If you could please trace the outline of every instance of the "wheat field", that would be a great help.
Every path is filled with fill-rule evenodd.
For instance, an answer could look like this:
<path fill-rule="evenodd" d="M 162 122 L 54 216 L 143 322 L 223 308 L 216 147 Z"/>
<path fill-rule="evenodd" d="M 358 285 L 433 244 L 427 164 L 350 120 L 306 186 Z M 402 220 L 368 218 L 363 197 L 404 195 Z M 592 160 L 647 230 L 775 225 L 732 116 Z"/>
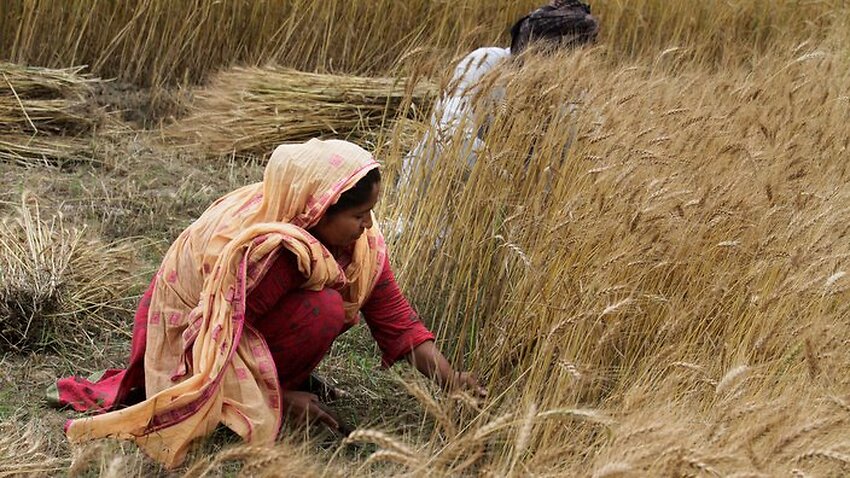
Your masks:
<path fill-rule="evenodd" d="M 397 180 L 412 138 L 427 130 L 428 109 L 393 111 L 408 121 L 384 122 L 362 141 L 384 165 L 384 194 L 378 210 L 399 282 L 454 363 L 476 372 L 490 393 L 485 402 L 433 389 L 406 370 L 375 371 L 374 349 L 361 331 L 343 336 L 322 367 L 352 394 L 342 411 L 358 417 L 358 430 L 342 442 L 313 431 L 286 431 L 275 449 L 242 446 L 219 434 L 199 446 L 178 476 L 583 476 L 596 477 L 683 476 L 845 476 L 850 474 L 850 177 L 850 4 L 842 0 L 734 0 L 724 1 L 599 0 L 591 3 L 603 31 L 596 46 L 546 57 L 530 55 L 487 76 L 486 85 L 505 88 L 504 102 L 491 106 L 485 147 L 470 170 L 458 140 L 443 153 L 438 168 L 420 157 L 408 182 Z M 194 95 L 217 73 L 270 65 L 319 73 L 425 80 L 445 87 L 454 62 L 476 46 L 506 44 L 509 24 L 535 6 L 535 2 L 354 1 L 168 2 L 164 0 L 60 2 L 9 0 L 0 14 L 0 60 L 57 68 L 88 65 L 86 72 L 156 97 L 178 90 Z M 64 167 L 0 162 L 3 174 L 0 210 L 5 225 L 30 216 L 22 191 L 38 198 L 46 231 L 52 214 L 110 252 L 112 261 L 142 263 L 123 273 L 125 289 L 104 308 L 115 325 L 130 324 L 135 300 L 170 241 L 218 195 L 261 177 L 262 157 L 215 156 L 164 141 L 178 124 L 160 120 L 155 128 L 119 123 L 91 132 L 91 160 Z M 130 445 L 107 441 L 72 450 L 62 439 L 61 420 L 74 415 L 35 404 L 43 387 L 60 374 L 122 365 L 128 341 L 126 331 L 110 331 L 37 353 L 3 352 L 0 401 L 0 477 L 20 473 L 113 476 L 165 474 Z M 102 269 L 78 262 L 81 272 L 63 287 L 81 304 L 83 274 L 92 269 L 91 281 L 105 280 Z M 85 309 L 66 313 L 86 327 Z M 3 283 L 0 298 L 9 303 L 10 285 Z M 128 242 L 137 252 L 127 259 Z"/>

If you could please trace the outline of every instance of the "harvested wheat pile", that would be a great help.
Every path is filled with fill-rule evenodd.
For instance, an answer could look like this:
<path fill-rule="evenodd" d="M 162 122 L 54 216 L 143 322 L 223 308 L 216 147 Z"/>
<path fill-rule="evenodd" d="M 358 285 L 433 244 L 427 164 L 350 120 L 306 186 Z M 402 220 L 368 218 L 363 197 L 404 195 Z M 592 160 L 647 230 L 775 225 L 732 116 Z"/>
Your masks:
<path fill-rule="evenodd" d="M 91 150 L 91 142 L 84 138 L 45 136 L 27 136 L 20 134 L 16 135 L 0 135 L 0 162 L 14 163 L 23 166 L 34 166 L 38 165 L 53 166 L 90 160 Z"/>
<path fill-rule="evenodd" d="M 349 138 L 368 135 L 371 130 L 384 126 L 411 110 L 411 105 L 426 104 L 436 92 L 436 87 L 430 83 L 394 78 L 377 78 L 311 73 L 282 68 L 234 68 L 218 75 L 209 87 L 199 92 L 190 116 L 168 129 L 166 136 L 177 143 L 202 149 L 210 154 L 246 153 L 267 154 L 280 143 L 300 141 L 318 136 L 329 135 L 339 138 Z"/>
<path fill-rule="evenodd" d="M 129 244 L 105 244 L 66 224 L 61 215 L 43 219 L 37 199 L 24 196 L 16 218 L 0 221 L 0 344 L 0 350 L 35 350 L 62 344 L 80 345 L 93 343 L 94 336 L 116 330 L 116 313 L 128 288 L 127 269 L 132 263 L 133 252 Z"/>
<path fill-rule="evenodd" d="M 93 110 L 89 101 L 92 85 L 99 80 L 88 75 L 80 73 L 81 67 L 65 69 L 51 69 L 25 66 L 8 63 L 0 63 L 0 143 L 0 161 L 14 162 L 23 165 L 46 164 L 60 164 L 81 161 L 89 156 L 89 140 L 83 137 L 97 127 L 101 117 Z"/>

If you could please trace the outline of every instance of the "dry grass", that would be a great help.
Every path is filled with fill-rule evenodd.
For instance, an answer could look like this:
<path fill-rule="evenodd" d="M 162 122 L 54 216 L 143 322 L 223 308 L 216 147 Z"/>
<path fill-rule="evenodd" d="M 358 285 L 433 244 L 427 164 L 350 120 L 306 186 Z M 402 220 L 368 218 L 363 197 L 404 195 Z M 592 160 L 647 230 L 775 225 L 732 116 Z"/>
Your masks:
<path fill-rule="evenodd" d="M 23 66 L 7 63 L 0 63 L 0 160 L 23 165 L 58 165 L 89 160 L 91 156 L 91 140 L 89 136 L 103 118 L 103 114 L 92 107 L 89 101 L 93 86 L 98 80 L 79 72 L 83 68 L 53 69 Z"/>
<path fill-rule="evenodd" d="M 204 459 L 191 473 L 236 473 L 241 462 L 271 474 L 287 463 L 306 473 L 436 476 L 842 476 L 848 474 L 850 393 L 850 329 L 848 152 L 850 125 L 848 6 L 844 1 L 598 1 L 593 3 L 605 35 L 597 48 L 552 58 L 525 58 L 522 70 L 508 67 L 487 80 L 506 89 L 505 101 L 493 110 L 485 148 L 471 172 L 453 144 L 435 169 L 419 164 L 411 183 L 391 188 L 406 148 L 401 127 L 376 132 L 377 155 L 385 164 L 387 191 L 379 213 L 389 223 L 407 225 L 391 244 L 398 278 L 455 361 L 479 374 L 490 390 L 490 398 L 479 404 L 462 395 L 444 396 L 412 384 L 407 387 L 430 418 L 407 416 L 359 431 L 334 452 L 284 443 L 279 452 L 241 447 Z M 0 31 L 16 25 L 10 57 L 48 62 L 87 59 L 98 73 L 146 84 L 202 81 L 213 68 L 238 62 L 254 64 L 270 61 L 301 69 L 380 73 L 392 70 L 406 52 L 410 70 L 436 77 L 449 69 L 448 59 L 476 44 L 501 38 L 513 17 L 533 4 L 492 5 L 472 0 L 460 3 L 314 2 L 203 3 L 191 12 L 179 2 L 102 2 L 98 11 L 82 1 L 67 9 L 48 9 L 37 2 L 9 4 Z M 160 220 L 115 222 L 114 236 L 125 226 L 170 231 L 191 218 L 179 215 L 181 206 L 196 212 L 214 191 L 205 183 L 162 175 L 180 186 L 173 195 L 154 188 L 156 177 L 104 181 L 105 205 Z M 34 47 L 49 27 L 68 40 L 43 53 Z M 172 159 L 179 173 L 209 166 L 187 156 Z M 396 392 L 361 388 L 377 403 Z M 382 413 L 390 408 L 361 406 L 359 414 Z M 349 451 L 358 442 L 374 453 Z M 363 366 L 362 382 L 376 374 Z"/>
<path fill-rule="evenodd" d="M 240 154 L 268 155 L 280 143 L 303 141 L 316 136 L 330 136 L 355 140 L 374 130 L 390 126 L 396 118 L 432 99 L 435 93 L 435 87 L 427 83 L 394 78 L 376 78 L 310 73 L 282 68 L 236 68 L 216 74 L 210 86 L 198 92 L 189 116 L 163 129 L 166 137 L 184 146 L 213 155 Z"/>
<path fill-rule="evenodd" d="M 221 476 L 226 473 L 233 474 L 234 467 L 238 467 L 238 476 L 255 477 L 301 476 L 306 477 L 335 476 L 345 476 L 341 472 L 328 469 L 321 469 L 310 457 L 308 448 L 303 443 L 299 444 L 284 438 L 273 447 L 264 447 L 241 445 L 226 448 L 213 456 L 199 459 L 187 469 L 183 476 L 185 478 L 200 478 L 212 476 Z"/>
<path fill-rule="evenodd" d="M 53 456 L 44 452 L 43 447 L 44 441 L 43 436 L 44 430 L 38 430 L 31 424 L 25 424 L 13 421 L 0 423 L 0 477 L 4 478 L 18 476 L 43 476 L 60 472 L 67 467 L 67 460 Z"/>
<path fill-rule="evenodd" d="M 34 167 L 42 166 L 46 167 L 65 166 L 85 162 L 91 162 L 91 141 L 72 138 L 58 138 L 54 137 L 46 138 L 17 135 L 0 135 L 0 161 L 8 162 L 23 166 Z"/>
<path fill-rule="evenodd" d="M 0 116 L 3 133 L 21 132 L 62 134 L 67 133 L 88 133 L 96 126 L 95 119 L 84 110 L 86 97 L 90 94 L 92 86 L 97 80 L 80 72 L 83 68 L 53 69 L 23 66 L 7 63 L 0 63 L 0 75 L 2 79 L 0 86 Z"/>
<path fill-rule="evenodd" d="M 116 312 L 125 311 L 121 303 L 130 285 L 127 280 L 132 266 L 133 251 L 130 244 L 105 244 L 66 224 L 62 216 L 42 217 L 42 211 L 36 198 L 24 196 L 16 218 L 0 223 L 0 260 L 3 264 L 0 274 L 0 316 L 2 320 L 0 349 L 13 351 L 42 350 L 46 347 L 70 349 L 74 357 L 109 332 L 128 333 L 116 319 Z"/>

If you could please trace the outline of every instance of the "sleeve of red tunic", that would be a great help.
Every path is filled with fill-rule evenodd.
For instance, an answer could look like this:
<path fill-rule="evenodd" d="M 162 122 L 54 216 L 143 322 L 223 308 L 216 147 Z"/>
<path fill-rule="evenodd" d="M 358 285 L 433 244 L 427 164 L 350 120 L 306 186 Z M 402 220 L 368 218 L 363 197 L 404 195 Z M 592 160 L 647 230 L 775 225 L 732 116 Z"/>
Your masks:
<path fill-rule="evenodd" d="M 371 333 L 382 352 L 382 364 L 386 367 L 390 366 L 417 346 L 428 340 L 433 340 L 434 336 L 419 319 L 418 315 L 410 305 L 403 295 L 396 282 L 387 258 L 375 287 L 370 296 L 361 308 Z"/>
<path fill-rule="evenodd" d="M 306 280 L 299 270 L 295 254 L 287 250 L 283 250 L 262 279 L 247 296 L 246 315 L 249 323 L 253 322 L 259 318 L 264 317 L 269 310 L 285 295 L 301 286 Z"/>

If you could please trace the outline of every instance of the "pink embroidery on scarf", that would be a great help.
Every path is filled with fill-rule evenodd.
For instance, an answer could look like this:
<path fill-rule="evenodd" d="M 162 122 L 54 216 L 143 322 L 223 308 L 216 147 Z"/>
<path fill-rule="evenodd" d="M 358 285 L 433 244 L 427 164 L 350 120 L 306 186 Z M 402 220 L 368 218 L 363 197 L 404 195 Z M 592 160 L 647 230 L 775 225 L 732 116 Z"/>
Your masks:
<path fill-rule="evenodd" d="M 332 166 L 337 167 L 338 167 L 343 164 L 344 160 L 345 159 L 341 156 L 337 154 L 334 154 L 329 157 L 328 161 Z"/>
<path fill-rule="evenodd" d="M 250 207 L 262 201 L 263 195 L 262 193 L 258 193 L 242 206 L 241 206 L 237 212 L 240 213 L 244 211 Z"/>
<path fill-rule="evenodd" d="M 145 431 L 146 435 L 152 433 L 161 429 L 175 424 L 198 412 L 201 408 L 217 389 L 217 386 L 208 386 L 202 392 L 198 398 L 185 406 L 181 407 L 158 414 L 152 417 Z"/>
<path fill-rule="evenodd" d="M 176 270 L 172 270 L 168 275 L 166 279 L 168 283 L 176 283 L 177 279 L 178 279 L 178 275 Z"/>
<path fill-rule="evenodd" d="M 268 362 L 264 361 L 263 361 L 259 363 L 259 369 L 261 373 L 266 373 L 270 371 L 271 371 L 271 367 L 270 367 Z"/>
<path fill-rule="evenodd" d="M 181 315 L 177 312 L 173 312 L 169 317 L 169 324 L 173 326 L 175 326 L 179 324 L 180 316 Z"/>
<path fill-rule="evenodd" d="M 247 282 L 247 260 L 244 266 L 244 270 L 240 270 L 239 280 L 237 282 L 235 286 L 231 286 L 231 290 L 233 290 L 233 319 L 236 320 L 240 314 L 244 315 L 245 306 L 244 301 L 244 288 Z"/>
<path fill-rule="evenodd" d="M 191 366 L 192 359 L 190 350 L 195 337 L 192 337 L 191 342 L 184 342 L 185 346 L 184 345 L 183 359 L 176 369 L 171 377 L 171 382 L 176 382 L 182 377 L 186 374 Z M 184 334 L 185 337 L 185 331 Z"/>
<path fill-rule="evenodd" d="M 334 192 L 341 188 L 341 184 L 339 188 L 335 187 L 330 191 L 326 192 L 317 198 L 312 197 L 306 204 L 306 209 L 304 213 L 296 217 L 298 223 L 297 225 L 294 220 L 292 223 L 300 227 L 307 223 L 309 219 L 316 218 L 323 209 L 330 203 L 334 196 Z"/>
<path fill-rule="evenodd" d="M 150 318 L 150 324 L 155 325 L 159 325 L 160 323 L 160 319 L 161 317 L 159 312 L 155 312 Z"/>
<path fill-rule="evenodd" d="M 238 380 L 246 380 L 248 377 L 248 371 L 245 369 L 240 367 L 235 369 L 235 373 L 237 377 Z"/>
<path fill-rule="evenodd" d="M 267 344 L 263 337 L 254 329 L 248 324 L 244 326 L 253 332 L 249 345 L 255 357 L 258 362 L 266 362 L 271 364 L 270 376 L 277 377 L 277 369 Z M 275 380 L 272 387 L 269 391 L 269 406 L 276 410 L 280 410 L 281 406 L 281 400 L 279 390 L 279 383 Z M 279 430 L 282 423 L 282 413 L 276 413 L 276 420 L 275 429 Z"/>
<path fill-rule="evenodd" d="M 214 341 L 218 341 L 221 336 L 223 331 L 223 327 L 219 324 L 215 328 L 212 333 L 212 337 Z"/>
<path fill-rule="evenodd" d="M 200 330 L 202 322 L 200 315 L 196 314 L 195 309 L 188 315 L 187 321 L 189 324 L 182 334 L 184 345 L 184 353 L 190 349 L 196 338 Z"/>
<path fill-rule="evenodd" d="M 307 218 L 304 214 L 300 214 L 296 216 L 290 221 L 290 224 L 296 227 L 301 227 L 301 228 L 305 227 L 305 226 L 307 222 Z"/>

